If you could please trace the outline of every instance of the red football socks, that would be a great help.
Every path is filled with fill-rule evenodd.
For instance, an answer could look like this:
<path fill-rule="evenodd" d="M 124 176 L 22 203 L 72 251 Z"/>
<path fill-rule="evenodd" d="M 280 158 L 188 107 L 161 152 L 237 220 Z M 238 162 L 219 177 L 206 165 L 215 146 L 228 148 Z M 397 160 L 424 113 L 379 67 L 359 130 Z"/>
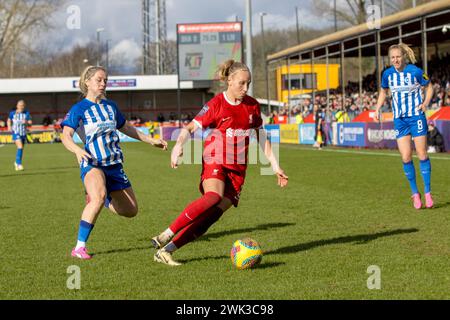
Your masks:
<path fill-rule="evenodd" d="M 188 205 L 173 223 L 169 227 L 172 232 L 176 234 L 181 230 L 194 222 L 198 218 L 204 214 L 207 210 L 217 205 L 221 201 L 222 197 L 218 194 L 214 192 L 207 192 L 200 198 L 194 201 Z"/>
<path fill-rule="evenodd" d="M 215 206 L 208 210 L 192 223 L 188 226 L 181 230 L 175 237 L 172 241 L 175 246 L 178 249 L 188 243 L 193 241 L 205 233 L 211 225 L 212 225 L 221 217 L 223 213 L 222 209 Z"/>

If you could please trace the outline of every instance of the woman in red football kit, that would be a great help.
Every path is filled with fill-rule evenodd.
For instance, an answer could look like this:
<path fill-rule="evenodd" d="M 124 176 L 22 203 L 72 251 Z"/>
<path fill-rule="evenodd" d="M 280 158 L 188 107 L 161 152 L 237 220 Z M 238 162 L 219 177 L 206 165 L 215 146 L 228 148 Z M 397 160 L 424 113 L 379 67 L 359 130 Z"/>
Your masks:
<path fill-rule="evenodd" d="M 259 130 L 263 123 L 258 102 L 246 94 L 251 80 L 251 72 L 245 64 L 228 60 L 219 67 L 219 75 L 221 80 L 227 84 L 227 90 L 211 99 L 194 119 L 182 130 L 172 151 L 171 160 L 171 168 L 177 168 L 178 159 L 183 153 L 183 145 L 195 130 L 208 128 L 212 129 L 206 140 L 203 154 L 200 190 L 203 196 L 189 204 L 167 229 L 159 235 L 152 238 L 152 244 L 158 250 L 154 256 L 155 261 L 174 266 L 181 264 L 172 258 L 173 252 L 204 234 L 210 226 L 216 222 L 232 205 L 237 206 L 241 189 L 244 183 L 247 165 L 248 147 L 251 133 L 256 131 L 258 141 L 264 149 L 264 153 L 270 162 L 273 170 L 277 176 L 279 187 L 285 187 L 288 182 L 288 178 L 280 167 L 272 151 L 270 142 L 266 138 L 264 130 Z"/>

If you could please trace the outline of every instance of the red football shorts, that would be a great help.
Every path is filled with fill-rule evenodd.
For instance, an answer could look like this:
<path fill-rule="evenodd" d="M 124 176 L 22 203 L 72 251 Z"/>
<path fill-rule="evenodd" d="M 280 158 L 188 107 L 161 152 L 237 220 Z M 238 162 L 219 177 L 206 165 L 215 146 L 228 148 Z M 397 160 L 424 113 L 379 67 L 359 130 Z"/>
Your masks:
<path fill-rule="evenodd" d="M 213 178 L 218 179 L 225 182 L 224 198 L 225 197 L 231 200 L 232 204 L 236 207 L 238 206 L 239 199 L 242 188 L 245 181 L 245 172 L 237 171 L 227 168 L 220 164 L 207 164 L 203 163 L 200 183 L 199 188 L 200 192 L 204 195 L 204 192 L 202 184 L 204 180 Z"/>

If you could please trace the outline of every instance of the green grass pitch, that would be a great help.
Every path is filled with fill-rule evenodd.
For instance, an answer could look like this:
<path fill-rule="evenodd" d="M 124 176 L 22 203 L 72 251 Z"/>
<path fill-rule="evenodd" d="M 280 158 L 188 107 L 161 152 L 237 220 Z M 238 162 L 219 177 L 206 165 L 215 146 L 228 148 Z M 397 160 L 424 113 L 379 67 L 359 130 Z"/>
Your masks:
<path fill-rule="evenodd" d="M 278 187 L 274 176 L 260 176 L 260 165 L 250 165 L 239 208 L 231 208 L 203 237 L 183 248 L 174 257 L 185 264 L 175 268 L 155 263 L 149 238 L 167 227 L 188 202 L 198 197 L 199 165 L 182 165 L 176 171 L 169 167 L 170 154 L 141 143 L 124 143 L 125 170 L 132 183 L 139 202 L 140 212 L 135 219 L 122 218 L 103 210 L 91 235 L 87 248 L 95 255 L 91 261 L 83 261 L 69 257 L 75 243 L 80 216 L 84 203 L 84 195 L 74 155 L 65 150 L 62 144 L 27 145 L 24 154 L 24 172 L 13 171 L 15 147 L 11 145 L 0 148 L 0 176 L 2 187 L 0 199 L 0 299 L 317 299 L 450 299 L 450 275 L 450 154 L 432 155 L 432 187 L 436 205 L 434 209 L 417 211 L 412 207 L 409 188 L 403 173 L 400 158 L 395 151 L 361 151 L 346 149 L 314 150 L 306 146 L 281 145 L 280 150 L 281 164 L 290 178 L 289 186 L 283 190 Z M 243 237 L 251 237 L 260 243 L 264 251 L 262 263 L 256 269 L 239 271 L 232 266 L 229 254 L 233 241 Z M 79 266 L 81 277 L 79 290 L 68 290 L 69 266 Z M 372 274 L 367 270 L 371 266 L 379 267 L 381 288 L 369 290 L 367 284 Z M 419 188 L 423 189 L 417 158 L 415 162 Z"/>

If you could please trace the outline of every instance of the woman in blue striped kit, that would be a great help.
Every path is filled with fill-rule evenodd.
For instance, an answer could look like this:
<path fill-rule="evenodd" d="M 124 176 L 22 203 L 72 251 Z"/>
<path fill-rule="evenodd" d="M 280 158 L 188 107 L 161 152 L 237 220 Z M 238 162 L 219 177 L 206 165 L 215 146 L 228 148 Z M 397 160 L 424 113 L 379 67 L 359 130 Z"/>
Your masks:
<path fill-rule="evenodd" d="M 14 165 L 16 171 L 20 171 L 24 170 L 22 163 L 23 152 L 25 141 L 26 141 L 27 127 L 32 124 L 31 117 L 29 112 L 25 110 L 26 105 L 24 100 L 19 100 L 16 106 L 16 110 L 10 112 L 7 122 L 8 130 L 12 132 L 13 141 L 14 141 L 17 147 L 16 158 Z"/>
<path fill-rule="evenodd" d="M 72 251 L 71 256 L 86 260 L 91 258 L 86 249 L 86 243 L 93 228 L 96 220 L 103 206 L 107 207 L 111 211 L 125 217 L 134 217 L 138 211 L 137 201 L 134 192 L 122 166 L 123 156 L 119 143 L 119 138 L 117 130 L 130 137 L 166 150 L 168 145 L 164 140 L 152 138 L 150 135 L 146 135 L 128 123 L 114 102 L 105 98 L 105 94 L 107 83 L 107 71 L 102 67 L 89 66 L 85 69 L 80 78 L 80 90 L 85 98 L 71 108 L 61 125 L 63 127 L 62 142 L 67 149 L 75 154 L 80 165 L 82 180 L 89 200 L 83 211 L 79 228 L 77 245 Z M 81 149 L 73 140 L 75 130 L 85 145 Z"/>
<path fill-rule="evenodd" d="M 390 60 L 392 66 L 383 72 L 380 92 L 376 107 L 375 120 L 379 121 L 379 112 L 386 98 L 389 89 L 391 91 L 392 99 L 392 106 L 394 117 L 394 127 L 399 151 L 402 158 L 404 172 L 409 182 L 412 193 L 413 204 L 416 209 L 422 209 L 421 195 L 417 187 L 415 170 L 412 157 L 411 137 L 414 142 L 417 155 L 420 161 L 420 170 L 424 184 L 425 207 L 429 208 L 433 207 L 433 200 L 431 194 L 431 164 L 427 154 L 427 122 L 425 114 L 426 109 L 432 97 L 433 91 L 431 83 L 427 76 L 421 69 L 414 65 L 416 61 L 413 50 L 405 44 L 391 45 L 388 52 Z M 425 88 L 425 100 L 422 99 L 422 88 Z"/>

